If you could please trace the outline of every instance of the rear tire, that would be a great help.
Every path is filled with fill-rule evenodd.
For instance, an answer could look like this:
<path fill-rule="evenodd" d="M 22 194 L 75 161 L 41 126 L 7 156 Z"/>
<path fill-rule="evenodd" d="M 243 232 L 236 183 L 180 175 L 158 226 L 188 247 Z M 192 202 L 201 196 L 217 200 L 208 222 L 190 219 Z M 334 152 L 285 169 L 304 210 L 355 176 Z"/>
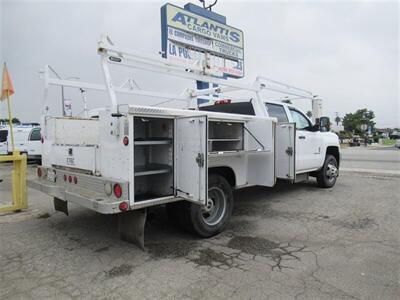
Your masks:
<path fill-rule="evenodd" d="M 316 177 L 317 181 L 319 187 L 326 188 L 330 188 L 334 186 L 337 180 L 339 170 L 338 168 L 338 164 L 336 159 L 333 155 L 327 154 L 325 160 L 323 167 L 316 173 Z"/>
<path fill-rule="evenodd" d="M 187 202 L 181 203 L 179 217 L 180 224 L 186 229 L 193 232 L 202 237 L 211 237 L 218 234 L 224 230 L 232 214 L 233 208 L 233 194 L 231 186 L 223 176 L 216 174 L 211 174 L 209 177 L 208 192 L 208 202 L 205 206 Z"/>

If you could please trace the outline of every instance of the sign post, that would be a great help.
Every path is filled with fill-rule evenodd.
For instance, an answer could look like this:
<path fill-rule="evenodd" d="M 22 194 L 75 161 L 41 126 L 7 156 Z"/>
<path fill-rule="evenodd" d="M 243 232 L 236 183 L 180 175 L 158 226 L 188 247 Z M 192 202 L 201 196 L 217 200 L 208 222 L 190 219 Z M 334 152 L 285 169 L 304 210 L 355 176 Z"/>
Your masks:
<path fill-rule="evenodd" d="M 12 155 L 0 155 L 0 162 L 7 161 L 13 161 L 13 169 L 11 173 L 12 183 L 12 204 L 8 205 L 0 206 L 0 212 L 19 211 L 23 209 L 27 208 L 26 182 L 27 159 L 26 155 L 21 155 L 18 150 L 15 150 L 13 131 L 12 124 L 12 118 L 10 98 L 11 95 L 14 94 L 14 88 L 9 74 L 7 68 L 6 64 L 4 63 L 0 100 L 4 100 L 7 99 L 8 110 L 9 126 L 9 130 L 11 139 L 12 147 Z"/>

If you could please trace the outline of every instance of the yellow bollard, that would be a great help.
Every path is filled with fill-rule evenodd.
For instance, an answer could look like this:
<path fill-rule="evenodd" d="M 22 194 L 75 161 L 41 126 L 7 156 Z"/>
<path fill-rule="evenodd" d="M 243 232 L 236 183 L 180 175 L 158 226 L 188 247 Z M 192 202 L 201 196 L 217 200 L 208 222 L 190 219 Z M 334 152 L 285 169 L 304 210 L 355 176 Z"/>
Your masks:
<path fill-rule="evenodd" d="M 27 158 L 26 154 L 22 155 L 18 151 L 14 151 L 12 155 L 8 155 L 0 156 L 0 162 L 9 161 L 13 161 L 12 180 L 12 204 L 0 206 L 0 212 L 20 211 L 22 209 L 26 209 L 28 205 L 27 205 L 26 182 L 27 162 Z"/>

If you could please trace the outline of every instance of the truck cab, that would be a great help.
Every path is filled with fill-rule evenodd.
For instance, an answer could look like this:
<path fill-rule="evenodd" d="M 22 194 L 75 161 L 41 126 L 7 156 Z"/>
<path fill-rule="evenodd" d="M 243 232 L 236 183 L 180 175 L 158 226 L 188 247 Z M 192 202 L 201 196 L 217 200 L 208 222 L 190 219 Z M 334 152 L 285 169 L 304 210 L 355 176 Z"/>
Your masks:
<path fill-rule="evenodd" d="M 278 170 L 278 177 L 282 179 L 287 179 L 297 182 L 308 179 L 308 176 L 317 177 L 320 185 L 324 187 L 330 187 L 334 185 L 337 177 L 340 160 L 339 141 L 338 136 L 334 133 L 329 131 L 329 120 L 325 117 L 321 118 L 326 123 L 321 126 L 319 118 L 316 124 L 304 113 L 293 105 L 285 103 L 273 101 L 264 101 L 265 108 L 267 116 L 276 118 L 276 134 L 277 152 L 279 147 L 284 153 L 277 153 L 277 159 L 282 158 Z M 218 112 L 233 113 L 251 115 L 257 115 L 262 113 L 254 105 L 253 101 L 241 101 L 237 102 L 223 101 L 217 102 L 212 105 L 204 105 L 199 110 Z M 332 156 L 336 162 L 325 165 L 326 160 L 332 160 Z M 292 143 L 286 141 L 288 135 L 292 137 Z M 292 135 L 288 132 L 291 128 L 294 130 Z M 286 162 L 287 168 L 281 166 Z M 325 176 L 322 176 L 321 171 L 325 172 Z M 285 172 L 279 176 L 280 171 Z M 329 174 L 328 178 L 322 178 L 328 175 Z"/>

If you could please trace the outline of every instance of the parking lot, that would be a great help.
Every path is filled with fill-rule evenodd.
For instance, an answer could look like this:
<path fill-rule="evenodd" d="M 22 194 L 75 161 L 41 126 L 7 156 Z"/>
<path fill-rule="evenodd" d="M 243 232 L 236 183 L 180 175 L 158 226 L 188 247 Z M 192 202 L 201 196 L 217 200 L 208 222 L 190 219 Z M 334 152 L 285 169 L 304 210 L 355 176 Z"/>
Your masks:
<path fill-rule="evenodd" d="M 0 215 L 0 299 L 7 299 L 56 299 L 86 298 L 99 299 L 228 299 L 397 299 L 400 294 L 399 274 L 400 268 L 399 189 L 400 177 L 394 173 L 354 172 L 350 170 L 342 173 L 334 189 L 319 189 L 314 180 L 296 185 L 281 182 L 274 188 L 250 188 L 236 192 L 234 214 L 225 232 L 211 239 L 200 239 L 184 232 L 169 221 L 162 206 L 149 212 L 146 230 L 146 252 L 120 240 L 117 233 L 117 216 L 101 215 L 71 204 L 70 217 L 54 212 L 50 198 L 29 188 L 29 210 L 20 213 Z M 0 177 L 5 179 L 0 190 L 4 196 L 9 166 L 1 165 Z M 30 176 L 34 176 L 34 166 L 29 166 Z M 391 151 L 380 151 L 383 157 Z M 350 157 L 346 167 L 352 168 Z"/>

